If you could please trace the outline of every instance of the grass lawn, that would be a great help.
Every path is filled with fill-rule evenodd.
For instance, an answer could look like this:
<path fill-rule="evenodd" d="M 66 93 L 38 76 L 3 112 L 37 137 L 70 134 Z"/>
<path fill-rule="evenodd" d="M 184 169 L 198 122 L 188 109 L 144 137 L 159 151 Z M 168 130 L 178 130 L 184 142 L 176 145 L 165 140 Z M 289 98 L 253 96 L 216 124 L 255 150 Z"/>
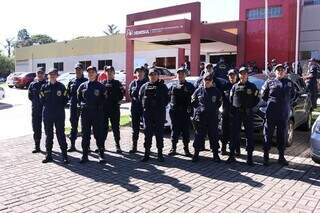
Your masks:
<path fill-rule="evenodd" d="M 131 124 L 131 119 L 130 115 L 123 115 L 125 116 L 121 116 L 120 119 L 120 127 L 130 126 Z M 65 127 L 65 134 L 68 135 L 70 134 L 71 128 L 72 127 Z M 79 133 L 81 133 L 81 131 L 79 128 Z M 110 125 L 111 127 L 111 124 Z"/>

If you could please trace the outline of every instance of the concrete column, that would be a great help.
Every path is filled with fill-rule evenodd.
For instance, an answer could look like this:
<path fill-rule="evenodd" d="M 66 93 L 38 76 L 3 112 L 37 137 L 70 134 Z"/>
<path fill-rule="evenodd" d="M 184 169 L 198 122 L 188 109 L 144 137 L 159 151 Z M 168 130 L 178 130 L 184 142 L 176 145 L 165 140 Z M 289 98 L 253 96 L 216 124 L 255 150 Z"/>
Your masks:
<path fill-rule="evenodd" d="M 195 75 L 194 76 L 198 75 L 199 71 L 200 61 L 200 45 L 201 25 L 201 12 L 200 3 L 194 7 L 192 8 L 191 15 L 191 58 L 190 62 L 191 66 L 191 75 Z"/>

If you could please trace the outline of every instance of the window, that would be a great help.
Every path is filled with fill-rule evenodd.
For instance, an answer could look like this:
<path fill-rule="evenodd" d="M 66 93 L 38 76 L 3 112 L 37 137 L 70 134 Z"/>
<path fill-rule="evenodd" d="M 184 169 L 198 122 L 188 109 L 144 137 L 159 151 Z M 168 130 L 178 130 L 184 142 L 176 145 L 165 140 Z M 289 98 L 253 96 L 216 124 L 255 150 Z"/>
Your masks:
<path fill-rule="evenodd" d="M 304 3 L 305 6 L 312 5 L 319 5 L 320 4 L 320 0 L 305 0 Z"/>
<path fill-rule="evenodd" d="M 41 63 L 37 64 L 37 67 L 42 67 L 46 72 L 46 63 Z"/>
<path fill-rule="evenodd" d="M 162 67 L 169 69 L 176 69 L 176 57 L 158 57 L 160 58 L 156 58 L 156 62 L 157 66 Z"/>
<path fill-rule="evenodd" d="M 58 70 L 59 71 L 63 71 L 64 70 L 64 66 L 63 62 L 55 62 L 54 64 L 54 68 Z"/>
<path fill-rule="evenodd" d="M 112 60 L 99 60 L 98 63 L 98 70 L 103 70 L 104 66 L 112 66 Z"/>
<path fill-rule="evenodd" d="M 80 61 L 79 64 L 80 62 L 83 66 L 83 69 L 86 70 L 90 65 L 91 67 L 91 61 Z"/>
<path fill-rule="evenodd" d="M 250 20 L 264 19 L 265 17 L 265 8 L 258 8 L 254 9 L 251 9 L 247 10 L 247 19 Z M 280 6 L 273 6 L 268 8 L 268 16 L 269 18 L 280 17 L 282 16 L 282 7 Z"/>

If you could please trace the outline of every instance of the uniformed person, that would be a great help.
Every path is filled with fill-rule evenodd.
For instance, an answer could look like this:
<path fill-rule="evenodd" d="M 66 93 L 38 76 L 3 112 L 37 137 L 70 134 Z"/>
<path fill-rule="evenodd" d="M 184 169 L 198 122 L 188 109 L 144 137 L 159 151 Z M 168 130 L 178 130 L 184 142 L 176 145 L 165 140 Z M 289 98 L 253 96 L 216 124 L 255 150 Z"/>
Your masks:
<path fill-rule="evenodd" d="M 195 137 L 193 145 L 195 152 L 192 161 L 194 162 L 198 161 L 199 157 L 199 152 L 204 149 L 205 138 L 208 134 L 211 149 L 213 152 L 213 160 L 216 162 L 220 162 L 220 158 L 218 154 L 219 148 L 219 142 L 218 123 L 219 125 L 218 112 L 219 108 L 222 102 L 222 95 L 220 91 L 216 87 L 213 81 L 213 76 L 207 72 L 203 77 L 203 86 L 197 88 L 192 97 L 191 103 L 194 108 L 194 113 L 193 122 L 195 130 Z"/>
<path fill-rule="evenodd" d="M 223 85 L 225 84 L 223 79 L 219 78 L 217 78 L 215 74 L 215 70 L 212 64 L 208 63 L 210 64 L 207 64 L 205 73 L 207 73 L 207 72 L 211 74 L 213 79 L 213 82 L 218 89 L 222 94 L 225 86 Z M 197 88 L 201 86 L 203 86 L 203 76 L 200 76 L 197 80 L 194 86 L 196 87 L 194 88 Z"/>
<path fill-rule="evenodd" d="M 228 76 L 229 80 L 225 85 L 224 89 L 223 102 L 222 107 L 223 105 L 222 120 L 222 144 L 221 153 L 222 155 L 226 155 L 228 154 L 226 150 L 227 144 L 230 142 L 231 138 L 231 124 L 233 120 L 231 116 L 231 109 L 232 107 L 230 101 L 230 93 L 231 89 L 236 82 L 237 84 L 238 79 L 238 75 L 236 69 L 232 69 L 228 71 Z M 240 154 L 240 148 L 239 145 L 236 149 L 236 154 Z"/>
<path fill-rule="evenodd" d="M 233 105 L 232 112 L 233 119 L 232 126 L 232 137 L 230 145 L 230 152 L 229 157 L 227 162 L 230 163 L 236 161 L 234 156 L 236 147 L 240 145 L 240 139 L 241 125 L 243 124 L 245 131 L 246 138 L 247 162 L 248 165 L 253 165 L 253 161 L 252 156 L 254 150 L 253 129 L 253 113 L 252 108 L 256 106 L 259 102 L 259 92 L 256 86 L 252 83 L 248 81 L 248 69 L 242 66 L 239 70 L 239 82 L 235 84 L 232 88 L 230 92 L 230 102 L 232 107 Z"/>
<path fill-rule="evenodd" d="M 120 145 L 120 103 L 124 96 L 125 91 L 123 86 L 122 86 L 121 82 L 115 79 L 115 71 L 113 67 L 109 66 L 106 70 L 108 74 L 108 80 L 102 82 L 106 87 L 106 99 L 104 103 L 104 142 L 107 138 L 107 137 L 109 129 L 109 120 L 111 123 L 112 129 L 115 142 L 116 146 L 116 152 L 118 153 L 122 153 L 122 151 Z"/>
<path fill-rule="evenodd" d="M 80 114 L 80 109 L 78 104 L 77 95 L 77 91 L 80 85 L 84 82 L 88 80 L 88 79 L 83 76 L 83 71 L 82 64 L 78 63 L 77 63 L 74 68 L 75 70 L 76 76 L 77 77 L 69 81 L 67 88 L 67 92 L 68 98 L 70 102 L 70 118 L 71 128 L 70 139 L 71 145 L 68 151 L 71 152 L 76 151 L 75 142 L 77 138 L 78 132 L 78 126 Z"/>
<path fill-rule="evenodd" d="M 81 110 L 82 148 L 83 154 L 80 163 L 85 163 L 89 161 L 88 156 L 90 144 L 91 134 L 91 129 L 93 130 L 93 134 L 98 148 L 99 158 L 99 162 L 105 162 L 104 157 L 104 150 L 103 114 L 103 105 L 105 100 L 106 88 L 103 84 L 97 81 L 97 71 L 95 67 L 91 66 L 87 67 L 88 76 L 89 80 L 85 82 L 80 85 L 77 92 L 78 96 L 77 97 Z"/>
<path fill-rule="evenodd" d="M 311 94 L 312 107 L 314 110 L 317 106 L 318 91 L 317 80 L 318 76 L 318 72 L 320 72 L 320 68 L 315 59 L 313 58 L 312 57 L 309 61 L 308 68 L 308 73 L 307 75 L 303 77 L 305 79 L 307 87 L 308 92 Z"/>
<path fill-rule="evenodd" d="M 67 165 L 69 162 L 67 155 L 67 146 L 66 139 L 64 131 L 65 127 L 65 107 L 68 101 L 66 88 L 63 84 L 57 81 L 58 73 L 57 69 L 54 68 L 49 71 L 49 81 L 41 87 L 40 94 L 40 100 L 43 105 L 43 118 L 46 137 L 46 158 L 42 162 L 44 163 L 53 162 L 52 155 L 53 139 L 54 135 L 53 128 L 55 125 L 56 134 L 59 145 L 62 153 L 63 161 Z"/>
<path fill-rule="evenodd" d="M 131 100 L 131 109 L 132 129 L 132 148 L 129 153 L 136 153 L 137 151 L 137 144 L 139 136 L 140 124 L 142 120 L 142 116 L 143 112 L 141 101 L 139 99 L 139 91 L 142 85 L 146 83 L 147 81 L 144 74 L 144 70 L 141 68 L 136 68 L 134 72 L 136 79 L 131 82 L 129 86 L 129 93 Z"/>
<path fill-rule="evenodd" d="M 28 89 L 28 97 L 32 104 L 32 118 L 33 138 L 34 139 L 35 147 L 32 153 L 36 153 L 41 152 L 40 145 L 41 138 L 42 132 L 42 114 L 43 106 L 41 102 L 40 101 L 39 96 L 41 87 L 46 83 L 45 75 L 45 71 L 42 67 L 38 67 L 40 68 L 37 68 L 37 74 L 36 78 L 30 85 Z"/>
<path fill-rule="evenodd" d="M 269 63 L 268 68 L 269 72 L 273 72 L 274 70 L 274 68 L 277 64 L 277 60 L 276 59 L 272 59 L 270 65 Z"/>
<path fill-rule="evenodd" d="M 285 77 L 286 73 L 285 68 L 281 63 L 274 67 L 275 71 L 276 78 L 266 81 L 262 88 L 262 98 L 267 104 L 266 117 L 266 121 L 264 127 L 264 165 L 269 165 L 269 151 L 271 147 L 272 143 L 272 139 L 274 134 L 275 128 L 277 129 L 277 143 L 278 147 L 279 155 L 278 163 L 282 165 L 288 165 L 288 163 L 284 156 L 284 153 L 287 141 L 287 125 L 289 117 L 290 109 L 290 103 L 293 99 L 295 95 L 294 87 L 293 82 Z"/>
<path fill-rule="evenodd" d="M 190 132 L 191 122 L 190 117 L 192 114 L 191 97 L 195 90 L 193 84 L 185 80 L 188 71 L 183 68 L 179 68 L 177 71 L 178 82 L 172 85 L 169 89 L 169 95 L 171 99 L 170 104 L 170 110 L 169 112 L 172 124 L 172 133 L 171 137 L 172 143 L 172 147 L 169 153 L 172 156 L 176 155 L 176 150 L 178 141 L 181 134 L 182 134 L 184 148 L 185 156 L 192 157 L 191 153 L 189 152 Z"/>
<path fill-rule="evenodd" d="M 145 162 L 149 160 L 151 146 L 152 144 L 152 138 L 154 134 L 156 138 L 157 147 L 158 151 L 158 159 L 160 162 L 164 161 L 162 150 L 163 148 L 163 133 L 166 115 L 166 107 L 169 102 L 168 87 L 164 84 L 163 80 L 159 80 L 159 74 L 155 69 L 151 68 L 149 71 L 149 82 L 145 83 L 141 88 L 139 92 L 139 97 L 143 107 L 143 115 L 145 128 L 144 132 L 145 136 L 145 140 L 144 145 L 145 149 L 145 153 L 142 161 Z"/>
<path fill-rule="evenodd" d="M 214 66 L 214 71 L 215 75 L 217 78 L 221 78 L 227 80 L 228 80 L 228 76 L 227 76 L 229 69 L 229 67 L 227 63 L 226 63 L 224 58 L 222 56 L 219 61 L 215 67 Z"/>

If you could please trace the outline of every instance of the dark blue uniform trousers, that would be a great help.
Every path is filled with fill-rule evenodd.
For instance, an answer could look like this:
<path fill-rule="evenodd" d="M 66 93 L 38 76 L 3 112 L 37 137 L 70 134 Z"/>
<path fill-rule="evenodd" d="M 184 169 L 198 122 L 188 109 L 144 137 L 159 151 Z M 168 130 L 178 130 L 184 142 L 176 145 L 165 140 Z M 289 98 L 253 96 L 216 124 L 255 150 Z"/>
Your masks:
<path fill-rule="evenodd" d="M 182 133 L 183 144 L 188 144 L 190 140 L 190 127 L 191 123 L 190 116 L 186 111 L 172 110 L 169 111 L 169 112 L 172 124 L 172 135 L 171 133 L 172 142 L 175 144 L 177 144 L 180 136 Z"/>
<path fill-rule="evenodd" d="M 195 151 L 200 151 L 204 149 L 206 136 L 208 135 L 211 150 L 216 153 L 218 152 L 219 148 L 219 142 L 218 123 L 218 119 L 211 118 L 208 118 L 200 120 L 199 125 L 195 131 L 195 137 L 193 145 Z"/>
<path fill-rule="evenodd" d="M 105 110 L 108 112 L 105 112 L 103 124 L 104 126 L 103 128 L 104 136 L 103 140 L 105 141 L 107 139 L 109 128 L 109 121 L 110 121 L 112 129 L 115 142 L 118 143 L 120 140 L 120 107 L 117 106 L 111 110 Z"/>
<path fill-rule="evenodd" d="M 132 141 L 137 141 L 139 137 L 140 125 L 141 119 L 142 121 L 142 112 L 138 110 L 136 110 L 132 108 L 131 109 L 132 128 Z"/>
<path fill-rule="evenodd" d="M 231 155 L 234 155 L 236 147 L 240 147 L 240 143 L 241 137 L 240 139 L 241 127 L 242 123 L 245 129 L 246 143 L 246 149 L 248 153 L 252 153 L 254 149 L 253 130 L 253 114 L 251 110 L 241 111 L 239 109 L 235 109 L 232 115 L 233 115 L 232 126 L 232 137 L 230 145 L 230 149 Z"/>
<path fill-rule="evenodd" d="M 70 118 L 71 128 L 70 139 L 71 141 L 75 141 L 77 139 L 78 131 L 78 126 L 80 114 L 80 110 L 77 106 L 72 104 L 70 107 Z"/>
<path fill-rule="evenodd" d="M 144 129 L 145 139 L 144 146 L 146 150 L 150 150 L 150 149 L 152 145 L 152 138 L 154 134 L 156 138 L 156 145 L 158 149 L 162 149 L 163 147 L 163 135 L 166 112 L 167 111 L 145 111 L 143 114 L 145 130 Z"/>
<path fill-rule="evenodd" d="M 287 123 L 288 123 L 286 119 L 282 119 L 270 118 L 267 117 L 266 121 L 264 125 L 264 149 L 265 151 L 269 151 L 272 145 L 272 140 L 274 133 L 276 127 L 276 134 L 277 146 L 279 153 L 280 154 L 284 154 L 284 152 L 288 136 Z"/>
<path fill-rule="evenodd" d="M 36 146 L 40 144 L 37 143 L 40 143 L 42 132 L 42 107 L 33 107 L 32 110 L 32 126 L 34 134 L 33 135 L 34 141 L 36 142 Z"/>
<path fill-rule="evenodd" d="M 43 117 L 44 125 L 46 136 L 46 146 L 47 152 L 52 152 L 54 133 L 53 128 L 55 127 L 57 139 L 61 150 L 64 155 L 67 149 L 67 146 L 65 134 L 65 113 L 58 115 L 51 115 L 49 116 L 44 114 Z"/>
<path fill-rule="evenodd" d="M 103 150 L 103 125 L 102 127 L 103 121 L 103 117 L 101 116 L 103 112 L 102 110 L 84 108 L 82 111 L 81 115 L 82 131 L 82 145 L 83 153 L 84 155 L 88 155 L 90 145 L 91 133 L 91 129 L 92 127 L 94 137 L 96 141 L 96 144 L 99 150 Z"/>

